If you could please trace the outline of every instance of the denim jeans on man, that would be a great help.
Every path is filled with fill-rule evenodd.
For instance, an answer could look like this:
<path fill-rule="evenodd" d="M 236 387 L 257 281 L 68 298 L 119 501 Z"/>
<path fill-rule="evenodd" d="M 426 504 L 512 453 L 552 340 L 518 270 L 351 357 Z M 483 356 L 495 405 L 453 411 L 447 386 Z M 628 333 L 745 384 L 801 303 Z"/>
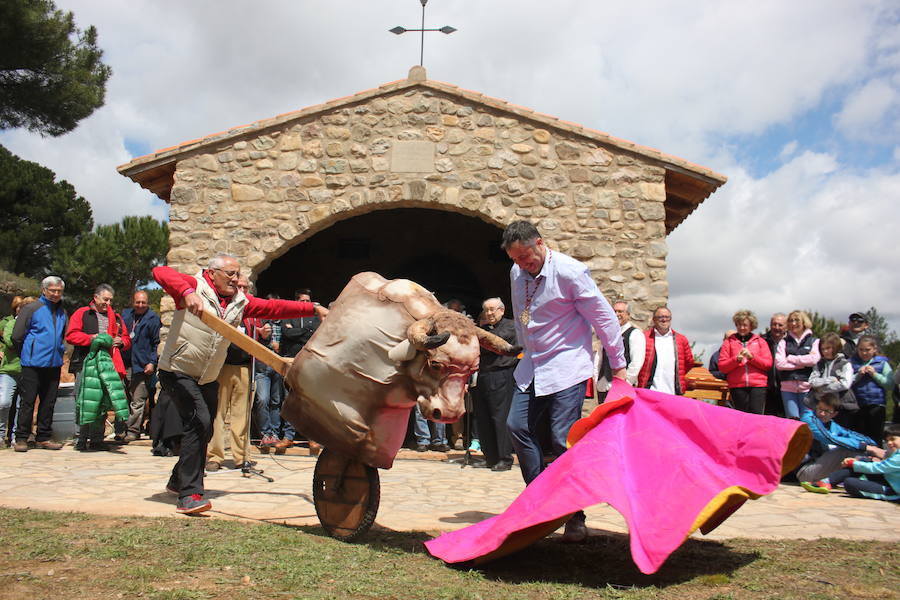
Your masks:
<path fill-rule="evenodd" d="M 284 396 L 283 378 L 280 374 L 270 367 L 261 363 L 257 363 L 255 376 L 256 394 L 256 414 L 261 435 L 270 435 L 278 437 L 281 420 L 280 411 Z"/>
<path fill-rule="evenodd" d="M 586 390 L 586 382 L 581 382 L 563 390 L 544 396 L 535 396 L 533 383 L 524 391 L 516 387 L 507 423 L 514 447 L 526 485 L 535 479 L 545 468 L 543 451 L 538 433 L 540 425 L 545 418 L 549 420 L 552 454 L 559 457 L 566 449 L 566 440 L 570 427 L 580 418 Z"/>
<path fill-rule="evenodd" d="M 422 414 L 418 406 L 415 409 L 414 433 L 416 440 L 418 446 L 441 445 L 446 443 L 446 436 L 445 438 L 446 426 L 444 423 L 430 423 Z M 432 435 L 431 429 L 433 426 L 434 435 Z"/>

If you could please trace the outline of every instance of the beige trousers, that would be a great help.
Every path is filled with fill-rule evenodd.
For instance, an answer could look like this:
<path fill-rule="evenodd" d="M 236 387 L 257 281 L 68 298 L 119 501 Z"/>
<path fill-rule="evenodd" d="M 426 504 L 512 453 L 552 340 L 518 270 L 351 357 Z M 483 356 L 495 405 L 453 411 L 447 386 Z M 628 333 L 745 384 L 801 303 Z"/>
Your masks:
<path fill-rule="evenodd" d="M 230 446 L 236 469 L 241 467 L 245 458 L 244 453 L 245 441 L 247 434 L 247 412 L 250 404 L 249 391 L 249 365 L 240 366 L 224 364 L 217 380 L 219 385 L 218 396 L 218 407 L 213 423 L 213 435 L 208 447 L 207 460 L 223 464 L 224 458 L 226 428 L 230 429 Z"/>

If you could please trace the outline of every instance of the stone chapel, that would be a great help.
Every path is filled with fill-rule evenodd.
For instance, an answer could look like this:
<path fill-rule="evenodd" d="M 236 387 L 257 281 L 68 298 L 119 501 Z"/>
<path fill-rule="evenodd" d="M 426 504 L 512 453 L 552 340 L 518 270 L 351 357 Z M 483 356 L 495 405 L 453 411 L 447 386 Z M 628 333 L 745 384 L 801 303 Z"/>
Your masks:
<path fill-rule="evenodd" d="M 458 297 L 475 316 L 483 299 L 494 295 L 509 300 L 509 260 L 498 244 L 507 223 L 522 218 L 534 221 L 549 246 L 585 262 L 608 300 L 628 300 L 635 323 L 647 325 L 652 309 L 668 300 L 666 236 L 727 179 L 723 175 L 662 152 L 427 77 L 424 68 L 415 66 L 406 79 L 163 149 L 120 166 L 117 170 L 170 204 L 168 265 L 192 275 L 220 250 L 239 257 L 244 272 L 256 283 L 258 296 L 272 291 L 292 300 L 294 289 L 311 287 L 314 299 L 324 303 L 334 299 L 353 274 L 371 269 L 389 278 L 411 278 L 434 292 L 441 302 Z M 174 307 L 168 298 L 163 312 Z"/>

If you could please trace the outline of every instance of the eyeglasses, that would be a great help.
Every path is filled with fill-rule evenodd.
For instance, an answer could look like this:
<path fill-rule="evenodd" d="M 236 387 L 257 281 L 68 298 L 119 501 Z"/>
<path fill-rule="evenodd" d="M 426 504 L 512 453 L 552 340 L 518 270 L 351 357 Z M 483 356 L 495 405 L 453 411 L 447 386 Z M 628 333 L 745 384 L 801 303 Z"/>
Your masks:
<path fill-rule="evenodd" d="M 836 414 L 838 412 L 837 410 L 827 409 L 816 408 L 816 412 L 817 414 L 830 415 Z"/>
<path fill-rule="evenodd" d="M 672 318 L 669 316 L 656 316 L 652 318 L 657 321 L 671 321 Z"/>
<path fill-rule="evenodd" d="M 240 274 L 239 270 L 232 271 L 228 271 L 220 268 L 213 268 L 213 270 L 218 271 L 225 275 L 229 279 L 237 278 Z"/>

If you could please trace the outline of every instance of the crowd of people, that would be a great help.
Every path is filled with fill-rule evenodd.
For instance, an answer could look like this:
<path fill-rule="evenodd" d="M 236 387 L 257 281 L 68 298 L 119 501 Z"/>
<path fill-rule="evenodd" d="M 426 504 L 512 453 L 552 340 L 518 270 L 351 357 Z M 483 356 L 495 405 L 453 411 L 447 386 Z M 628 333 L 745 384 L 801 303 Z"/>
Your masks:
<path fill-rule="evenodd" d="M 51 275 L 42 281 L 40 298 L 14 298 L 11 316 L 0 322 L 0 435 L 16 452 L 63 447 L 52 438 L 53 411 L 67 342 L 73 349 L 67 363 L 76 387 L 76 451 L 107 450 L 106 418 L 114 412 L 113 443 L 128 444 L 149 431 L 154 455 L 179 455 L 166 486 L 178 499 L 176 511 L 191 514 L 211 509 L 204 489 L 204 473 L 224 468 L 229 444 L 234 467 L 247 467 L 252 423 L 260 451 L 280 451 L 295 445 L 298 432 L 279 414 L 286 392 L 280 373 L 212 332 L 199 317 L 210 311 L 281 356 L 293 358 L 311 337 L 329 310 L 311 300 L 309 289 L 298 290 L 293 301 L 255 297 L 236 257 L 220 254 L 194 276 L 165 267 L 154 268 L 153 277 L 177 303 L 172 324 L 160 350 L 160 318 L 149 306 L 147 293 L 139 290 L 121 315 L 113 309 L 114 290 L 106 284 L 97 285 L 90 303 L 68 316 L 61 305 L 65 282 Z M 526 485 L 546 468 L 545 455 L 558 456 L 566 450 L 566 435 L 581 413 L 586 396 L 604 402 L 615 377 L 641 388 L 682 396 L 689 390 L 688 372 L 696 365 L 689 340 L 672 327 L 672 312 L 666 305 L 656 308 L 646 331 L 633 324 L 627 301 L 607 302 L 583 263 L 547 247 L 533 223 L 517 220 L 504 231 L 502 247 L 514 263 L 511 272 L 512 319 L 500 297 L 484 299 L 476 324 L 524 350 L 517 359 L 482 350 L 479 372 L 469 381 L 473 418 L 468 433 L 485 458 L 479 465 L 496 472 L 510 470 L 516 454 Z M 852 312 L 845 330 L 815 337 L 809 315 L 800 310 L 772 315 L 768 329 L 760 335 L 756 315 L 741 309 L 710 362 L 710 372 L 728 383 L 731 410 L 803 420 L 814 433 L 814 447 L 795 475 L 807 490 L 822 493 L 839 486 L 856 496 L 900 500 L 900 431 L 895 423 L 885 427 L 887 398 L 900 376 L 878 352 L 878 340 L 867 333 L 868 319 L 864 313 Z M 409 433 L 414 449 L 447 451 L 455 441 L 447 438 L 443 424 L 430 422 L 414 409 Z M 564 541 L 581 541 L 587 536 L 582 512 L 567 522 Z"/>

